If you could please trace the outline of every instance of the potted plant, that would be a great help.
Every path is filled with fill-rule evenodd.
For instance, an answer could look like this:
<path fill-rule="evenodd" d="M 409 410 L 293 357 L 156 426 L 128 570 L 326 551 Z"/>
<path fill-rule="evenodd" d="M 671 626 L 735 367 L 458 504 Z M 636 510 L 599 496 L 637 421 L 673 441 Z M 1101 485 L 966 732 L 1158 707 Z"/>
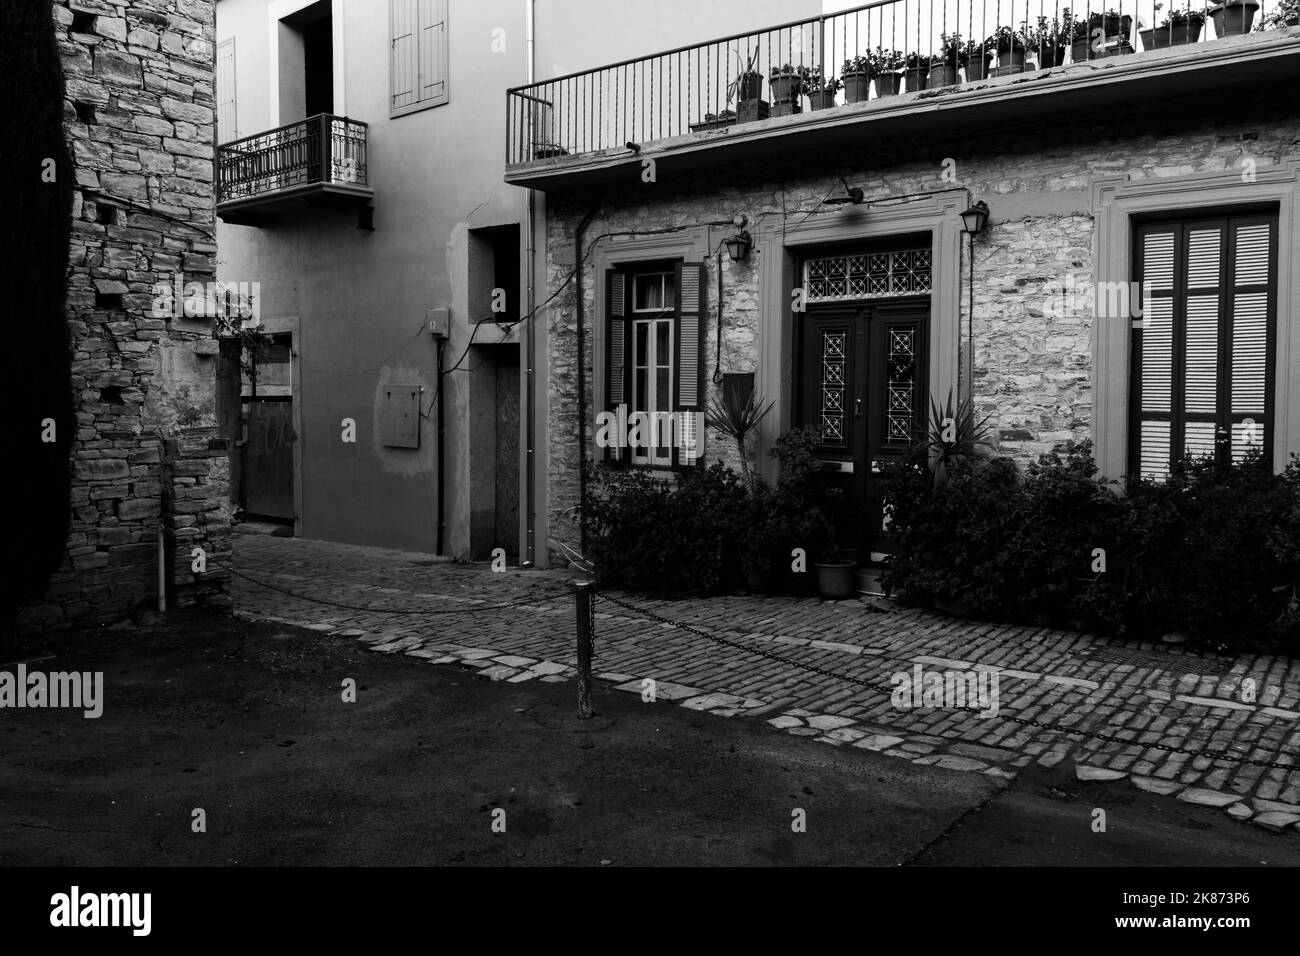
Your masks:
<path fill-rule="evenodd" d="M 797 67 L 787 63 L 782 66 L 772 68 L 769 74 L 769 82 L 773 103 L 791 102 L 801 94 L 803 84 L 809 74 L 808 68 L 802 65 Z"/>
<path fill-rule="evenodd" d="M 748 62 L 741 61 L 741 68 L 735 79 L 733 79 L 728 89 L 727 106 L 735 99 L 742 103 L 761 99 L 763 74 L 755 68 L 760 50 L 755 48 Z"/>
<path fill-rule="evenodd" d="M 838 77 L 824 78 L 819 68 L 816 72 L 810 72 L 804 82 L 802 91 L 809 99 L 813 111 L 834 106 L 836 93 L 843 85 Z"/>
<path fill-rule="evenodd" d="M 872 76 L 872 60 L 866 55 L 859 55 L 846 60 L 842 68 L 841 77 L 848 104 L 868 101 Z"/>
<path fill-rule="evenodd" d="M 705 419 L 706 425 L 735 441 L 743 477 L 752 490 L 755 485 L 756 478 L 752 471 L 746 446 L 747 437 L 756 432 L 763 419 L 771 410 L 774 402 L 760 408 L 761 400 L 752 390 L 742 402 L 739 392 L 723 388 L 720 398 L 716 395 L 710 398 Z"/>
<path fill-rule="evenodd" d="M 1192 43 L 1197 41 L 1206 18 L 1205 10 L 1187 10 L 1173 9 L 1156 27 L 1138 30 L 1144 50 L 1163 48 Z M 1164 7 L 1163 3 L 1157 3 L 1154 8 L 1157 13 Z"/>
<path fill-rule="evenodd" d="M 903 67 L 903 74 L 905 81 L 905 92 L 913 92 L 925 89 L 927 80 L 930 70 L 930 58 L 914 52 L 906 55 Z"/>
<path fill-rule="evenodd" d="M 1015 30 L 1008 26 L 999 26 L 985 41 L 986 48 L 996 52 L 998 62 L 997 75 L 1024 72 L 1027 47 L 1027 40 L 1023 32 Z"/>
<path fill-rule="evenodd" d="M 820 559 L 815 562 L 819 590 L 824 598 L 840 598 L 852 596 L 856 590 L 856 577 L 857 561 L 846 556 L 837 544 L 836 528 L 831 515 L 842 498 L 842 489 L 833 488 L 822 490 L 822 500 L 811 509 L 810 514 L 820 527 L 821 535 L 827 544 Z"/>
<path fill-rule="evenodd" d="M 972 82 L 984 79 L 989 74 L 989 64 L 994 53 L 985 44 L 971 40 L 966 43 L 959 54 L 959 63 L 965 73 L 965 82 Z"/>
<path fill-rule="evenodd" d="M 1068 7 L 1062 11 L 1062 17 L 1052 17 L 1040 16 L 1036 18 L 1036 26 L 1026 31 L 1029 50 L 1037 57 L 1039 69 L 1063 65 L 1066 53 L 1070 46 L 1074 20 Z"/>
<path fill-rule="evenodd" d="M 1216 37 L 1220 38 L 1232 35 L 1241 35 L 1249 32 L 1260 5 L 1256 0 L 1228 0 L 1208 8 L 1215 27 Z"/>
<path fill-rule="evenodd" d="M 1276 7 L 1264 18 L 1260 25 L 1262 30 L 1280 29 L 1290 26 L 1300 25 L 1300 0 L 1280 0 Z"/>
<path fill-rule="evenodd" d="M 940 46 L 932 59 L 928 80 L 928 87 L 933 88 L 957 84 L 960 78 L 958 72 L 963 48 L 962 37 L 957 34 L 942 34 Z"/>
<path fill-rule="evenodd" d="M 874 51 L 868 53 L 869 69 L 875 81 L 877 97 L 896 95 L 899 91 L 904 66 L 906 58 L 902 52 L 892 49 L 887 51 L 878 46 Z"/>
<path fill-rule="evenodd" d="M 1132 16 L 1111 9 L 1101 13 L 1090 13 L 1086 21 L 1076 19 L 1072 28 L 1072 58 L 1075 62 L 1134 52 L 1129 40 L 1132 24 Z"/>

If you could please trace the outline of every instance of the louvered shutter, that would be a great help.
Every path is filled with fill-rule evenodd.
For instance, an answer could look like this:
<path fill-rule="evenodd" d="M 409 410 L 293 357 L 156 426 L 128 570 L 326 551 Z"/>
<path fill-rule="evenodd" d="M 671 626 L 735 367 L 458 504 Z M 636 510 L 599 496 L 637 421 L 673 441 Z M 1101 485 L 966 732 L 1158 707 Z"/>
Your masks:
<path fill-rule="evenodd" d="M 390 0 L 390 29 L 391 33 L 390 72 L 391 96 L 390 111 L 399 111 L 417 103 L 418 67 L 417 34 L 419 29 L 418 14 L 418 0 Z"/>
<path fill-rule="evenodd" d="M 690 413 L 703 413 L 706 405 L 706 384 L 704 374 L 707 359 L 705 290 L 707 273 L 704 262 L 685 262 L 676 264 L 676 346 L 674 411 Z M 683 418 L 687 432 L 683 437 L 683 441 L 696 443 L 694 447 L 700 452 L 695 460 L 702 463 L 703 434 L 693 434 L 697 416 L 687 414 Z M 675 451 L 674 460 L 681 458 Z"/>
<path fill-rule="evenodd" d="M 418 51 L 419 67 L 419 101 L 431 105 L 448 102 L 447 88 L 448 48 L 447 39 L 447 0 L 419 0 L 419 47 Z"/>
<path fill-rule="evenodd" d="M 606 346 L 605 409 L 616 413 L 619 406 L 627 404 L 627 361 L 628 336 L 627 297 L 629 284 L 627 274 L 616 269 L 608 269 L 605 276 L 607 328 Z M 606 457 L 618 457 L 609 449 L 605 449 Z"/>
<path fill-rule="evenodd" d="M 1253 450 L 1271 459 L 1271 367 L 1275 303 L 1276 219 L 1268 215 L 1147 225 L 1138 230 L 1136 273 L 1143 283 L 1144 315 L 1133 331 L 1131 470 L 1162 479 L 1176 460 L 1229 454 L 1238 462 Z"/>

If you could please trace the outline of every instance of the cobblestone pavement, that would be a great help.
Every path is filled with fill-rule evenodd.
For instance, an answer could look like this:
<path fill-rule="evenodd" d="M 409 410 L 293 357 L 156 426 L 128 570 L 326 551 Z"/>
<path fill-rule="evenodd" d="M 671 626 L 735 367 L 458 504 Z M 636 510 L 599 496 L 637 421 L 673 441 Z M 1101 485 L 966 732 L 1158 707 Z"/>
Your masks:
<path fill-rule="evenodd" d="M 1072 760 L 1080 779 L 1117 780 L 1193 803 L 1222 807 L 1234 817 L 1274 830 L 1300 828 L 1300 661 L 1265 655 L 1206 657 L 1180 646 L 1122 644 L 1078 632 L 974 622 L 888 605 L 740 595 L 666 601 L 614 591 L 595 600 L 596 676 L 617 690 L 644 695 L 652 680 L 656 698 L 722 716 L 757 716 L 779 729 L 829 745 L 864 748 L 923 763 L 1010 779 L 1033 760 L 1045 767 Z M 410 654 L 440 664 L 474 668 L 493 680 L 572 682 L 576 660 L 573 572 L 490 571 L 486 564 L 464 565 L 421 554 L 258 535 L 236 536 L 234 589 L 237 614 L 356 637 L 380 652 Z M 953 707 L 895 707 L 890 676 L 925 671 L 996 674 L 998 713 L 990 717 Z M 728 644 L 646 617 L 643 611 L 701 630 Z M 338 604 L 409 612 L 347 609 Z"/>

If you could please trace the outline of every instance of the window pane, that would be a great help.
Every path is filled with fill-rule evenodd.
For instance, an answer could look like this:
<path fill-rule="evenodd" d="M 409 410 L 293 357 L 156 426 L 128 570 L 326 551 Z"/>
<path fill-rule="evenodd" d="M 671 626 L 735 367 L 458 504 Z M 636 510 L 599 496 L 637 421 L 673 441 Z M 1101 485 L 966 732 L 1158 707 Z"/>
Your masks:
<path fill-rule="evenodd" d="M 648 361 L 648 323 L 638 322 L 635 326 L 634 365 L 638 368 L 644 368 Z"/>
<path fill-rule="evenodd" d="M 1221 275 L 1221 230 L 1217 228 L 1191 230 L 1188 235 L 1188 252 L 1187 275 L 1189 287 L 1218 287 Z"/>
<path fill-rule="evenodd" d="M 1190 421 L 1185 423 L 1184 449 L 1188 461 L 1207 457 L 1213 457 L 1214 451 L 1215 426 L 1213 422 L 1204 422 Z"/>
<path fill-rule="evenodd" d="M 1210 296 L 1189 296 L 1187 303 L 1185 386 L 1185 409 L 1190 412 L 1214 413 L 1216 409 L 1217 389 L 1219 301 L 1217 294 Z"/>
<path fill-rule="evenodd" d="M 1264 413 L 1265 397 L 1267 343 L 1267 293 L 1239 293 L 1234 297 L 1232 353 L 1232 414 Z"/>
<path fill-rule="evenodd" d="M 637 275 L 634 280 L 634 308 L 639 311 L 657 311 L 665 308 L 664 289 L 664 274 Z"/>
<path fill-rule="evenodd" d="M 669 321 L 661 321 L 656 323 L 656 364 L 661 368 L 669 367 L 671 360 L 671 327 Z"/>
<path fill-rule="evenodd" d="M 1144 312 L 1141 336 L 1141 386 L 1142 409 L 1149 412 L 1170 410 L 1171 389 L 1173 300 L 1168 298 L 1153 298 Z"/>

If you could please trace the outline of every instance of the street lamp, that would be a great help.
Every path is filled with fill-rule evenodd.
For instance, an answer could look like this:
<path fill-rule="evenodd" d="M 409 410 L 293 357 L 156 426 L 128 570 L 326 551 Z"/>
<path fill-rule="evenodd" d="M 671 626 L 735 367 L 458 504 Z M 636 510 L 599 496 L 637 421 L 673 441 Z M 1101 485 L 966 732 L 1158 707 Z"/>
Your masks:
<path fill-rule="evenodd" d="M 724 241 L 732 261 L 740 262 L 746 259 L 752 243 L 750 234 L 743 230 Z"/>
<path fill-rule="evenodd" d="M 963 224 L 963 231 L 969 236 L 969 261 L 967 350 L 965 368 L 965 381 L 967 396 L 973 404 L 973 353 L 974 349 L 973 330 L 974 290 L 974 238 L 985 229 L 989 215 L 989 206 L 982 200 L 973 204 L 961 213 Z M 959 373 L 958 389 L 959 401 L 963 391 L 962 373 L 964 368 L 959 363 Z"/>

